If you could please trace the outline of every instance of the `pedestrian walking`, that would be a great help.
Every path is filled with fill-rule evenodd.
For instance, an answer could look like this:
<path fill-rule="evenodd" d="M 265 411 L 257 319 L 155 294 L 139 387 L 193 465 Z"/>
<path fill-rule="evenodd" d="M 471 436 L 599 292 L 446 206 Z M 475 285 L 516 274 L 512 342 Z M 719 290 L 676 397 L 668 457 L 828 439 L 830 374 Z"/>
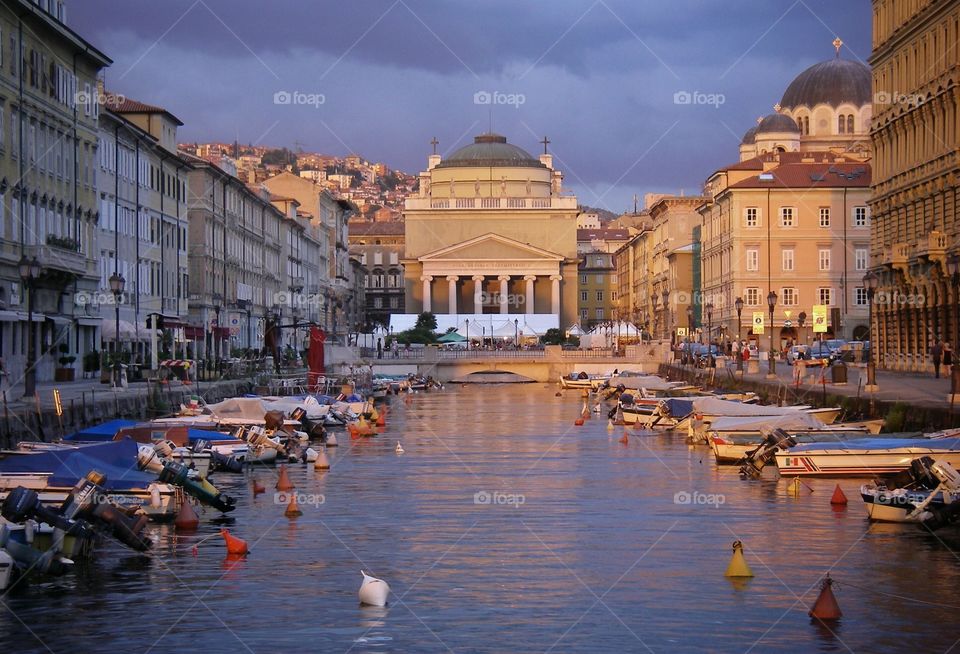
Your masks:
<path fill-rule="evenodd" d="M 942 362 L 945 369 L 949 372 L 950 368 L 953 364 L 953 353 L 951 345 L 948 343 L 944 343 L 943 350 L 943 357 Z"/>
<path fill-rule="evenodd" d="M 935 378 L 940 378 L 940 368 L 944 352 L 944 348 L 938 338 L 931 348 L 931 355 L 935 373 Z"/>
<path fill-rule="evenodd" d="M 377 358 L 382 360 L 383 356 L 383 345 L 382 338 L 378 338 L 377 343 Z"/>

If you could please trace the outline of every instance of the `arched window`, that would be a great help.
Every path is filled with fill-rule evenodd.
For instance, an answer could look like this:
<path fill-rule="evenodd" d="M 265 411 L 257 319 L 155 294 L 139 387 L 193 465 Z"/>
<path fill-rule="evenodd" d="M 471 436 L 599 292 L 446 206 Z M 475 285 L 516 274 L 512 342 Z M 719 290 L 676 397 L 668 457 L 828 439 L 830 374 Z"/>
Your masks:
<path fill-rule="evenodd" d="M 842 114 L 838 116 L 838 134 L 845 134 L 845 129 L 846 123 L 845 116 Z"/>
<path fill-rule="evenodd" d="M 854 134 L 854 116 L 851 114 L 847 116 L 847 125 L 846 129 L 848 134 Z"/>

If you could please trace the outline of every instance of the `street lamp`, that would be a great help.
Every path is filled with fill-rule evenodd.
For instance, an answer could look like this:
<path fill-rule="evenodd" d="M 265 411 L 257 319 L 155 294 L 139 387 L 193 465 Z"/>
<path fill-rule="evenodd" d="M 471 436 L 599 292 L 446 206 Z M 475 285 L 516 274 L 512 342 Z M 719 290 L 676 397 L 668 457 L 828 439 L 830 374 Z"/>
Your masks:
<path fill-rule="evenodd" d="M 772 289 L 767 295 L 767 299 L 770 316 L 770 323 L 769 327 L 770 331 L 769 341 L 770 341 L 768 357 L 768 370 L 767 379 L 776 378 L 776 367 L 773 352 L 773 334 L 774 312 L 778 296 Z"/>
<path fill-rule="evenodd" d="M 687 350 L 685 354 L 688 359 L 690 355 L 689 350 L 689 346 L 692 332 L 693 314 L 694 312 L 693 307 L 688 305 L 686 310 L 687 318 Z"/>
<path fill-rule="evenodd" d="M 36 378 L 35 373 L 35 339 L 33 319 L 34 284 L 41 272 L 41 266 L 36 257 L 30 259 L 23 255 L 18 264 L 18 271 L 23 284 L 27 291 L 28 317 L 28 355 L 24 378 L 25 390 L 24 397 L 31 398 L 35 395 Z"/>
<path fill-rule="evenodd" d="M 514 323 L 515 321 L 515 348 L 516 346 L 519 350 L 519 343 L 518 328 L 519 320 L 515 318 Z"/>
<path fill-rule="evenodd" d="M 114 388 L 120 387 L 120 305 L 125 285 L 125 278 L 116 271 L 115 271 L 108 280 L 110 289 L 114 296 L 115 314 L 115 340 L 114 363 Z"/>
<path fill-rule="evenodd" d="M 954 287 L 954 300 L 955 318 L 954 325 L 955 341 L 960 345 L 960 301 L 957 300 L 960 295 L 960 257 L 955 252 L 947 258 L 947 269 Z M 958 350 L 954 351 L 951 369 L 951 411 L 954 397 L 960 392 L 960 366 L 956 360 Z M 873 348 L 873 336 L 871 333 L 871 351 Z"/>
<path fill-rule="evenodd" d="M 715 366 L 714 359 L 712 341 L 712 313 L 714 306 L 712 302 L 709 302 L 704 306 L 707 313 L 708 330 L 707 335 L 707 345 L 708 359 L 711 367 Z"/>
<path fill-rule="evenodd" d="M 805 343 L 805 339 L 803 337 L 803 330 L 807 315 L 803 310 L 798 314 L 797 319 L 799 331 L 799 337 L 801 341 Z"/>
<path fill-rule="evenodd" d="M 863 283 L 866 290 L 868 302 L 868 330 L 870 349 L 867 364 L 867 381 L 865 390 L 868 392 L 874 392 L 878 390 L 876 382 L 876 372 L 873 354 L 874 337 L 873 330 L 873 306 L 874 296 L 879 284 L 879 277 L 872 271 L 868 271 L 863 278 Z M 952 382 L 956 378 L 953 372 L 957 367 L 955 362 L 951 370 Z M 952 258 L 957 255 L 952 255 Z"/>
<path fill-rule="evenodd" d="M 664 319 L 665 337 L 670 338 L 672 343 L 672 336 L 670 332 L 669 298 L 670 296 L 669 290 L 664 290 L 662 293 L 662 301 L 664 312 Z"/>
<path fill-rule="evenodd" d="M 742 312 L 744 304 L 743 298 L 738 296 L 734 303 L 738 318 L 738 349 L 741 345 L 742 337 Z M 737 361 L 737 371 L 742 374 L 743 370 L 743 354 L 738 352 Z"/>
<path fill-rule="evenodd" d="M 469 331 L 470 320 L 469 319 L 465 319 L 465 324 L 466 338 L 467 342 L 466 347 L 469 351 L 470 348 L 470 344 Z"/>

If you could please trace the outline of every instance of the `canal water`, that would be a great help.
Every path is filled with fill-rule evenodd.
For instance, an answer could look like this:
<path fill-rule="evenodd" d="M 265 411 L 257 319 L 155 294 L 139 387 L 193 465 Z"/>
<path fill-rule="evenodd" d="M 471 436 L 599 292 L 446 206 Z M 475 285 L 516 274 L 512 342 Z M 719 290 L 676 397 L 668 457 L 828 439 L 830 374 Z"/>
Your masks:
<path fill-rule="evenodd" d="M 933 536 L 914 527 L 869 525 L 856 491 L 859 481 L 840 481 L 851 502 L 846 509 L 832 510 L 829 501 L 835 481 L 815 480 L 798 498 L 788 494 L 786 481 L 741 481 L 733 468 L 717 468 L 707 447 L 689 447 L 679 434 L 630 435 L 627 446 L 618 442 L 625 428 L 608 431 L 605 417 L 595 416 L 576 428 L 581 401 L 574 392 L 558 399 L 552 385 L 456 387 L 413 397 L 409 405 L 394 397 L 384 435 L 355 442 L 343 435 L 327 472 L 291 465 L 303 515 L 291 521 L 274 501 L 275 469 L 256 469 L 243 476 L 220 475 L 215 481 L 240 504 L 227 528 L 250 543 L 252 553 L 240 562 L 226 562 L 220 538 L 193 545 L 219 529 L 206 515 L 196 535 L 175 536 L 171 527 L 153 527 L 159 543 L 149 558 L 108 545 L 95 562 L 66 578 L 19 587 L 0 603 L 0 642 L 8 652 L 740 652 L 946 652 L 957 645 L 960 601 L 960 531 L 951 528 Z M 826 571 L 831 572 L 844 618 L 827 629 L 806 616 Z M 388 608 L 360 607 L 357 596 L 362 569 L 388 581 L 392 589 Z M 734 539 L 743 541 L 755 578 L 737 583 L 724 577 Z M 252 478 L 268 486 L 268 493 L 252 496 Z M 406 453 L 393 451 L 399 439 Z"/>

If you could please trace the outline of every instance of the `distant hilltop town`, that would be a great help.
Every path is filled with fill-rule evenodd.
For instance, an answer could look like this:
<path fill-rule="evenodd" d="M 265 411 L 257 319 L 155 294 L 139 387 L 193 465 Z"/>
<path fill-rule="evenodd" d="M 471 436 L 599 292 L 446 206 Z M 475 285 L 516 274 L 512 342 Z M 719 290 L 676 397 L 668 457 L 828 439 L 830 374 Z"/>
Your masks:
<path fill-rule="evenodd" d="M 282 172 L 290 172 L 312 181 L 340 198 L 351 200 L 360 210 L 352 220 L 386 222 L 401 220 L 404 201 L 407 196 L 417 191 L 417 176 L 391 169 L 381 162 L 373 163 L 356 154 L 341 157 L 330 155 L 291 150 L 284 147 L 259 146 L 212 142 L 179 144 L 179 149 L 224 168 L 250 184 L 258 184 Z"/>

